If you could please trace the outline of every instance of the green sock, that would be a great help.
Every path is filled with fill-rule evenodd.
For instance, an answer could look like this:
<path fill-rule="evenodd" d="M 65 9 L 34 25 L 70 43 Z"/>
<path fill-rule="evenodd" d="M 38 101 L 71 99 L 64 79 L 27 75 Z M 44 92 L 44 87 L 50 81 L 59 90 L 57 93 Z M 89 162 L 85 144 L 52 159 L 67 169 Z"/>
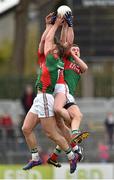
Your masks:
<path fill-rule="evenodd" d="M 80 130 L 72 130 L 72 135 L 75 134 L 79 134 L 80 132 Z"/>

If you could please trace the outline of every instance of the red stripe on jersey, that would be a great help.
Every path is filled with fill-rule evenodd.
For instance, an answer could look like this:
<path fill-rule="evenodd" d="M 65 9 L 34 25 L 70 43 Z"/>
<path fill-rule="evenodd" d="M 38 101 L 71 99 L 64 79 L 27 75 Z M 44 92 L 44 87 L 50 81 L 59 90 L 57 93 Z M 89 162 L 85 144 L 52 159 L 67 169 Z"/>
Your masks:
<path fill-rule="evenodd" d="M 42 68 L 41 82 L 42 82 L 43 87 L 42 88 L 42 92 L 45 92 L 47 88 L 51 83 L 50 74 L 48 69 L 45 64 L 46 63 L 43 63 L 41 68 Z"/>
<path fill-rule="evenodd" d="M 42 92 L 45 92 L 47 88 L 51 83 L 50 74 L 48 68 L 47 69 L 45 62 L 46 64 L 46 58 L 44 54 L 43 53 L 41 54 L 39 50 L 39 48 L 37 53 L 38 55 L 38 63 L 40 67 L 42 70 L 41 78 L 42 86 Z"/>
<path fill-rule="evenodd" d="M 37 52 L 38 57 L 38 61 L 37 62 L 40 67 L 41 67 L 41 65 L 44 61 L 45 63 L 45 57 L 44 53 L 41 54 L 39 50 L 39 48 Z"/>

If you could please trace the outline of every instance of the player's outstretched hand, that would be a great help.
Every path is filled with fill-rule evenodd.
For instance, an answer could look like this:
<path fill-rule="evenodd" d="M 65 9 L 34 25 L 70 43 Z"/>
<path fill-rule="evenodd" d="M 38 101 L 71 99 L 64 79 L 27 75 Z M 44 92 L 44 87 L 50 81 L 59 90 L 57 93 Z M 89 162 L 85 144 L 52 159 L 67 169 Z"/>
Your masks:
<path fill-rule="evenodd" d="M 51 18 L 53 14 L 53 12 L 49 13 L 45 18 L 45 21 L 47 25 L 51 23 Z"/>
<path fill-rule="evenodd" d="M 65 19 L 69 27 L 72 27 L 73 25 L 73 17 L 71 12 L 69 11 L 70 12 L 66 12 L 64 16 Z"/>
<path fill-rule="evenodd" d="M 56 11 L 54 12 L 53 13 L 51 17 L 51 24 L 54 25 L 57 17 L 57 12 Z"/>

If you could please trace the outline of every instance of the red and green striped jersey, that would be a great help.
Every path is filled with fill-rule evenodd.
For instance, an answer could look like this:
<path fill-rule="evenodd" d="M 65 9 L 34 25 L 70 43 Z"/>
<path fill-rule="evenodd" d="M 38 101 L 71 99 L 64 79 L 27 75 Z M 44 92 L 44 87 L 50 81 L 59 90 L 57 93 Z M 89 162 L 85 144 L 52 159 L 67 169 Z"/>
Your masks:
<path fill-rule="evenodd" d="M 69 93 L 73 96 L 75 96 L 75 92 L 79 81 L 80 79 L 81 70 L 79 66 L 75 63 L 75 61 L 72 56 L 67 56 L 69 57 L 65 57 L 63 58 L 64 64 L 64 78 L 67 84 L 69 89 Z"/>
<path fill-rule="evenodd" d="M 39 54 L 38 56 L 39 56 L 40 73 L 38 76 L 38 77 L 36 81 L 36 87 L 41 91 L 47 93 L 52 94 L 54 90 L 56 82 L 57 82 L 59 75 L 59 68 L 61 64 L 62 61 L 58 58 L 59 59 L 53 58 L 55 57 L 51 54 L 48 54 L 46 57 L 46 59 L 44 55 Z M 64 68 L 64 63 L 62 63 L 63 65 Z"/>

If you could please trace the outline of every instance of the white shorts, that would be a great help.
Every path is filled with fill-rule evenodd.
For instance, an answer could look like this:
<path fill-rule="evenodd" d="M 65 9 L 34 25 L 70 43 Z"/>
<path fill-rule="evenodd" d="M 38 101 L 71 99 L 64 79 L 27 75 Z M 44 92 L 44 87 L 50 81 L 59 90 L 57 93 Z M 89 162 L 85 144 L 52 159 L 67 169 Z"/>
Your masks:
<path fill-rule="evenodd" d="M 69 89 L 67 85 L 68 84 L 61 84 L 57 83 L 55 86 L 54 93 L 53 92 L 54 97 L 57 93 L 63 93 L 67 96 L 69 93 Z"/>
<path fill-rule="evenodd" d="M 70 94 L 68 94 L 67 97 L 66 104 L 71 103 L 75 103 L 76 104 L 75 98 Z"/>
<path fill-rule="evenodd" d="M 54 116 L 54 112 L 53 108 L 54 104 L 54 99 L 53 95 L 45 93 L 40 93 L 42 94 L 37 94 L 37 95 L 34 100 L 33 103 L 33 105 L 31 107 L 29 111 L 33 113 L 38 115 L 39 118 L 51 117 Z"/>
<path fill-rule="evenodd" d="M 74 97 L 70 94 L 69 93 L 69 89 L 67 84 L 60 84 L 58 82 L 55 86 L 54 93 L 53 92 L 54 97 L 57 93 L 64 93 L 67 99 L 66 102 L 66 104 L 71 103 L 75 103 L 76 104 Z"/>

